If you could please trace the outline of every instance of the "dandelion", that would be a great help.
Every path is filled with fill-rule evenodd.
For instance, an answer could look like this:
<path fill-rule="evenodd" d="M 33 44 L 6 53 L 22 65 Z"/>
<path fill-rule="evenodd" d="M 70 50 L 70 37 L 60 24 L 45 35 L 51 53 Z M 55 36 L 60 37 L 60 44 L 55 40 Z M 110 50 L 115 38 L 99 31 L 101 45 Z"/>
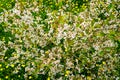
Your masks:
<path fill-rule="evenodd" d="M 10 67 L 8 66 L 7 64 L 6 68 Z"/>
<path fill-rule="evenodd" d="M 18 55 L 16 53 L 12 55 L 15 57 Z"/>
<path fill-rule="evenodd" d="M 8 76 L 5 76 L 6 79 L 8 79 Z"/>
<path fill-rule="evenodd" d="M 8 57 L 5 57 L 6 60 Z"/>
<path fill-rule="evenodd" d="M 96 66 L 99 66 L 97 63 Z"/>
<path fill-rule="evenodd" d="M 87 80 L 92 80 L 90 76 L 87 76 Z"/>
<path fill-rule="evenodd" d="M 66 53 L 68 50 L 68 48 L 65 48 Z"/>
<path fill-rule="evenodd" d="M 20 66 L 25 67 L 25 65 L 23 64 Z"/>
<path fill-rule="evenodd" d="M 14 64 L 11 64 L 11 67 L 14 67 Z"/>
<path fill-rule="evenodd" d="M 49 51 L 44 52 L 47 54 L 49 54 Z"/>
<path fill-rule="evenodd" d="M 20 75 L 17 76 L 20 77 Z"/>
<path fill-rule="evenodd" d="M 0 64 L 0 67 L 2 67 L 2 64 Z"/>
<path fill-rule="evenodd" d="M 48 77 L 47 80 L 50 80 L 50 77 Z"/>
<path fill-rule="evenodd" d="M 1 68 L 0 71 L 3 71 L 3 68 Z"/>
<path fill-rule="evenodd" d="M 102 64 L 105 65 L 107 63 L 103 61 Z"/>
<path fill-rule="evenodd" d="M 70 72 L 68 69 L 65 73 L 65 76 L 68 76 Z"/>
<path fill-rule="evenodd" d="M 113 16 L 115 13 L 116 12 L 112 12 Z"/>
<path fill-rule="evenodd" d="M 32 76 L 29 76 L 29 79 L 32 79 Z"/>
<path fill-rule="evenodd" d="M 20 42 L 22 42 L 21 38 L 19 41 Z"/>

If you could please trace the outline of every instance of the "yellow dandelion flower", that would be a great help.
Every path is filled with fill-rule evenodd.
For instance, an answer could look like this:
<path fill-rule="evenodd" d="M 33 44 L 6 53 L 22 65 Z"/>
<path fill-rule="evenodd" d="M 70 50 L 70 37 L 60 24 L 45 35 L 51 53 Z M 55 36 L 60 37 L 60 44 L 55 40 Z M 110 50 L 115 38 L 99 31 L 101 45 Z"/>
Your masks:
<path fill-rule="evenodd" d="M 68 50 L 68 48 L 65 48 L 66 53 Z"/>
<path fill-rule="evenodd" d="M 5 76 L 6 79 L 8 79 L 8 76 Z"/>
<path fill-rule="evenodd" d="M 115 12 L 112 12 L 112 14 L 115 14 Z"/>
<path fill-rule="evenodd" d="M 0 67 L 2 67 L 2 64 L 0 64 Z"/>
<path fill-rule="evenodd" d="M 29 76 L 29 79 L 32 79 L 32 76 Z"/>
<path fill-rule="evenodd" d="M 50 77 L 48 77 L 47 80 L 50 80 Z"/>
<path fill-rule="evenodd" d="M 15 57 L 18 55 L 16 53 L 12 55 Z"/>
<path fill-rule="evenodd" d="M 90 76 L 87 76 L 87 80 L 92 80 Z"/>
<path fill-rule="evenodd" d="M 7 64 L 6 68 L 10 67 L 8 66 Z"/>
<path fill-rule="evenodd" d="M 8 11 L 6 11 L 5 14 L 8 14 Z M 8 3 L 7 6 L 9 6 Z"/>
<path fill-rule="evenodd" d="M 65 73 L 65 76 L 68 76 L 70 72 L 68 69 Z"/>
<path fill-rule="evenodd" d="M 99 66 L 97 63 L 96 66 Z"/>
<path fill-rule="evenodd" d="M 19 40 L 20 44 L 22 41 L 23 40 Z"/>
<path fill-rule="evenodd" d="M 47 54 L 49 54 L 49 51 L 44 52 Z"/>
<path fill-rule="evenodd" d="M 25 65 L 23 64 L 20 66 L 25 67 Z"/>
<path fill-rule="evenodd" d="M 14 64 L 11 64 L 11 67 L 14 67 Z"/>
<path fill-rule="evenodd" d="M 3 71 L 3 68 L 1 68 L 0 71 Z"/>
<path fill-rule="evenodd" d="M 20 77 L 20 75 L 17 76 Z"/>
<path fill-rule="evenodd" d="M 107 63 L 103 61 L 102 64 L 105 65 Z"/>
<path fill-rule="evenodd" d="M 66 73 L 65 76 L 68 76 Z"/>
<path fill-rule="evenodd" d="M 8 57 L 5 57 L 6 60 Z"/>

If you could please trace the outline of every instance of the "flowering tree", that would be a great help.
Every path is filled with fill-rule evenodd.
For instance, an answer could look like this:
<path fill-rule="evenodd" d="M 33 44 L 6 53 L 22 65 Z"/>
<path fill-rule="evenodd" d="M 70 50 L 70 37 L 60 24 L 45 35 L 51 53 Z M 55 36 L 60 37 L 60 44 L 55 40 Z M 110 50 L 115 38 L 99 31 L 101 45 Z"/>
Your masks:
<path fill-rule="evenodd" d="M 0 80 L 40 80 L 90 80 L 94 79 L 101 80 L 120 80 L 120 19 L 120 5 L 119 7 L 120 1 L 118 0 L 29 0 L 0 0 Z"/>

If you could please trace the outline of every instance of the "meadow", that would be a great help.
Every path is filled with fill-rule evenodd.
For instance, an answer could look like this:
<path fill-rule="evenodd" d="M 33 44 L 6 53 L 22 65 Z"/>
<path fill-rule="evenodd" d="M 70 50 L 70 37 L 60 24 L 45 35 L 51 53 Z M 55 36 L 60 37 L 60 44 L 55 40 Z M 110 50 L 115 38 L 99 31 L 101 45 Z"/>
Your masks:
<path fill-rule="evenodd" d="M 120 80 L 120 0 L 0 0 L 0 80 Z"/>

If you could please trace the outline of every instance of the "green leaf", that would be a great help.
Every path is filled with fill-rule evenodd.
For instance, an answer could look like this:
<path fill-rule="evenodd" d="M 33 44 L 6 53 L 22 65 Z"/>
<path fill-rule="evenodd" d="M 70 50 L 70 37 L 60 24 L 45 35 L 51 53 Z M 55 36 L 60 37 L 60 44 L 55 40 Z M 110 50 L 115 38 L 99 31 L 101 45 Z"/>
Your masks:
<path fill-rule="evenodd" d="M 108 10 L 112 9 L 113 8 L 113 4 L 111 2 L 108 6 Z"/>
<path fill-rule="evenodd" d="M 49 42 L 43 49 L 46 51 L 51 49 L 56 46 L 53 42 Z"/>
<path fill-rule="evenodd" d="M 4 60 L 5 59 L 6 60 L 12 56 L 12 53 L 16 51 L 15 50 L 14 48 L 8 48 L 6 52 L 5 53 Z M 5 58 L 6 56 L 8 58 L 6 59 Z"/>
<path fill-rule="evenodd" d="M 45 10 L 42 10 L 40 13 L 41 18 L 44 20 L 48 18 L 47 14 Z"/>
<path fill-rule="evenodd" d="M 0 13 L 5 11 L 3 9 L 3 8 L 0 7 Z"/>
<path fill-rule="evenodd" d="M 38 76 L 37 80 L 47 80 L 47 78 L 47 77 L 49 77 L 44 74 L 38 74 Z"/>
<path fill-rule="evenodd" d="M 55 74 L 55 79 L 59 78 L 63 75 L 59 72 Z"/>
<path fill-rule="evenodd" d="M 98 54 L 101 56 L 105 55 L 104 54 L 104 52 L 102 51 Z"/>
<path fill-rule="evenodd" d="M 103 14 L 105 13 L 101 13 L 98 15 L 98 19 L 99 18 L 102 20 L 104 20 L 108 18 Z"/>
<path fill-rule="evenodd" d="M 12 9 L 15 5 L 15 0 L 5 0 L 4 2 L 4 0 L 0 2 L 1 5 L 2 3 L 1 7 L 7 10 Z"/>

